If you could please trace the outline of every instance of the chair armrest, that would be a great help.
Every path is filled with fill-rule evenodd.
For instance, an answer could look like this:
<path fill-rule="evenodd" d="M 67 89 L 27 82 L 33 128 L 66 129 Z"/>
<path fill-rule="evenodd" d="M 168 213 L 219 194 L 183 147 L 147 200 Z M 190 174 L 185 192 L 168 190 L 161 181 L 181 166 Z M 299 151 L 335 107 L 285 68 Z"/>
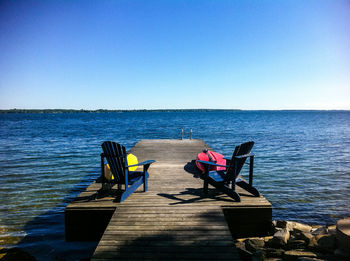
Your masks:
<path fill-rule="evenodd" d="M 129 167 L 140 166 L 149 165 L 155 162 L 155 160 L 146 160 L 148 161 L 143 161 L 143 162 L 136 164 L 124 166 L 127 168 Z"/>
<path fill-rule="evenodd" d="M 155 160 L 149 160 L 133 165 L 130 166 L 143 166 L 143 174 L 145 177 L 145 174 L 150 166 L 151 164 L 155 162 Z"/>
<path fill-rule="evenodd" d="M 207 165 L 217 166 L 224 167 L 228 168 L 230 166 L 226 165 L 221 165 L 213 162 L 207 161 L 198 160 L 196 161 Z"/>
<path fill-rule="evenodd" d="M 237 156 L 233 156 L 233 158 L 239 159 L 244 158 L 246 158 L 254 156 L 254 154 L 250 153 L 248 154 L 246 154 Z"/>

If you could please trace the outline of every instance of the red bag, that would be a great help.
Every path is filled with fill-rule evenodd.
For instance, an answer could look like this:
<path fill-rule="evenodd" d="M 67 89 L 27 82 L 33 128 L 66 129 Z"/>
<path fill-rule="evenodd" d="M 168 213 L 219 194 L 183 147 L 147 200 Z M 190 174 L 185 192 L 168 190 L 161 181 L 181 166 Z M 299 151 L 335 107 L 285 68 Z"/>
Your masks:
<path fill-rule="evenodd" d="M 203 152 L 197 155 L 196 166 L 203 172 L 205 171 L 205 167 L 203 163 L 199 163 L 198 160 L 208 161 L 216 163 L 222 165 L 226 165 L 226 160 L 225 160 L 223 155 L 219 153 L 212 151 L 207 150 L 203 150 Z M 226 170 L 226 168 L 225 167 L 215 166 L 210 166 L 209 170 L 211 171 L 214 170 Z"/>

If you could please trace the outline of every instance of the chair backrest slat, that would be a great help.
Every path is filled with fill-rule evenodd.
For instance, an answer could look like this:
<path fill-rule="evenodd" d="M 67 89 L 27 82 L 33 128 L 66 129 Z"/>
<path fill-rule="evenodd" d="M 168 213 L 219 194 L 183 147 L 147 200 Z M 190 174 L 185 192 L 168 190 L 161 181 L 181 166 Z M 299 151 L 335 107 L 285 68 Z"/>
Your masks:
<path fill-rule="evenodd" d="M 235 180 L 239 174 L 247 158 L 235 159 L 236 156 L 246 155 L 244 154 L 249 154 L 254 145 L 254 141 L 250 141 L 237 146 L 236 146 L 234 151 L 232 157 L 229 168 L 227 170 L 226 179 L 227 181 L 231 180 Z M 234 167 L 234 163 L 236 161 L 236 172 L 235 174 Z"/>
<path fill-rule="evenodd" d="M 101 146 L 105 155 L 107 161 L 109 165 L 111 171 L 116 181 L 116 182 L 120 183 L 124 182 L 125 178 L 125 163 L 126 151 L 125 147 L 115 142 L 109 141 L 104 141 Z"/>

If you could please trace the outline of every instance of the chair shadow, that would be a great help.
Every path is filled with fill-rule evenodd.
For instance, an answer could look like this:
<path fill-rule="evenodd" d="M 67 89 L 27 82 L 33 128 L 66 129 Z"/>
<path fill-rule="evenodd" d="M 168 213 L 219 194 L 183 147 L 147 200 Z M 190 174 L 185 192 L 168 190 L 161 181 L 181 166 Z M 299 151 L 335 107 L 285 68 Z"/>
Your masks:
<path fill-rule="evenodd" d="M 105 198 L 109 200 L 109 198 L 114 198 L 113 202 L 119 202 L 121 197 L 121 193 L 120 191 L 116 189 L 104 190 L 102 188 L 97 190 L 95 190 L 97 191 L 89 195 L 83 196 L 77 196 L 74 200 L 75 203 L 80 202 L 78 203 L 84 202 L 88 202 L 96 200 Z"/>
<path fill-rule="evenodd" d="M 232 202 L 235 200 L 219 197 L 224 194 L 215 189 L 209 188 L 208 193 L 209 194 L 204 194 L 202 188 L 186 188 L 186 190 L 176 194 L 162 193 L 158 193 L 157 195 L 165 198 L 173 200 L 178 202 L 175 202 L 169 204 L 169 205 L 190 204 L 195 202 L 212 200 L 215 201 L 219 201 Z M 189 199 L 183 199 L 180 197 L 185 195 L 190 195 L 195 196 Z"/>
<path fill-rule="evenodd" d="M 193 175 L 193 177 L 198 178 L 200 178 L 202 173 L 201 172 L 197 167 L 195 163 L 195 160 L 191 160 L 193 161 L 187 163 L 184 167 L 184 170 L 189 173 Z"/>

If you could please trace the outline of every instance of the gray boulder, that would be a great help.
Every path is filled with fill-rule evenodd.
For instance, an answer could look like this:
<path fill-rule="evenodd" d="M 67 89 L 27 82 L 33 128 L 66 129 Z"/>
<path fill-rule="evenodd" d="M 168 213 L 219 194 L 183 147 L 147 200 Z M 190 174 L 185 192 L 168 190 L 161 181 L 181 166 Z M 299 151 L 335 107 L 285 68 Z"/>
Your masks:
<path fill-rule="evenodd" d="M 285 229 L 287 229 L 289 231 L 293 229 L 294 225 L 295 222 L 282 220 L 277 220 L 276 223 L 276 228 Z"/>
<path fill-rule="evenodd" d="M 257 251 L 262 249 L 264 247 L 265 243 L 264 239 L 262 238 L 253 238 L 251 239 L 247 239 L 244 241 L 245 245 L 245 249 L 253 253 L 257 252 Z"/>
<path fill-rule="evenodd" d="M 292 238 L 294 239 L 290 239 L 287 244 L 285 248 L 285 249 L 289 250 L 296 249 L 302 249 L 306 248 L 307 244 L 308 245 L 304 240 L 298 239 Z"/>
<path fill-rule="evenodd" d="M 290 234 L 288 229 L 285 228 L 281 230 L 276 232 L 273 237 L 278 239 L 282 241 L 283 242 L 285 243 L 283 244 L 287 244 L 288 241 L 290 237 Z"/>
<path fill-rule="evenodd" d="M 243 248 L 237 248 L 238 253 L 242 261 L 243 260 L 252 260 L 253 255 L 254 254 L 250 252 Z"/>
<path fill-rule="evenodd" d="M 277 220 L 276 222 L 276 226 L 274 227 L 279 228 L 286 229 L 290 231 L 295 230 L 301 232 L 299 231 L 306 232 L 310 232 L 312 228 L 310 225 L 303 224 L 298 222 L 288 221 L 281 220 Z"/>
<path fill-rule="evenodd" d="M 310 225 L 302 224 L 303 223 L 294 222 L 293 229 L 294 231 L 299 232 L 310 232 L 312 228 Z"/>
<path fill-rule="evenodd" d="M 317 258 L 317 254 L 309 251 L 291 250 L 287 251 L 284 254 L 283 260 L 290 261 L 297 261 L 299 258 L 304 257 L 313 258 Z"/>
<path fill-rule="evenodd" d="M 321 227 L 314 229 L 311 231 L 312 235 L 324 235 L 328 233 L 328 231 L 327 227 L 325 227 L 321 226 Z"/>
<path fill-rule="evenodd" d="M 296 260 L 301 261 L 326 261 L 323 259 L 316 258 L 306 257 L 298 257 L 298 259 Z"/>
<path fill-rule="evenodd" d="M 268 258 L 282 258 L 284 254 L 285 250 L 281 249 L 271 248 L 266 248 L 264 249 L 265 255 L 265 257 Z"/>
<path fill-rule="evenodd" d="M 301 232 L 297 233 L 294 235 L 295 239 L 301 240 L 305 241 L 306 245 L 309 245 L 310 242 L 313 237 L 313 235 L 309 232 Z"/>
<path fill-rule="evenodd" d="M 276 248 L 274 249 L 284 248 L 286 244 L 283 240 L 279 239 L 280 238 L 273 237 L 273 238 L 269 240 L 265 243 L 265 247 L 270 248 Z"/>
<path fill-rule="evenodd" d="M 317 247 L 320 251 L 325 252 L 333 253 L 336 249 L 336 236 L 334 235 L 322 235 L 324 236 L 319 236 L 319 238 L 317 241 Z"/>
<path fill-rule="evenodd" d="M 330 225 L 332 226 L 328 226 L 327 229 L 328 234 L 336 234 L 336 225 Z"/>

